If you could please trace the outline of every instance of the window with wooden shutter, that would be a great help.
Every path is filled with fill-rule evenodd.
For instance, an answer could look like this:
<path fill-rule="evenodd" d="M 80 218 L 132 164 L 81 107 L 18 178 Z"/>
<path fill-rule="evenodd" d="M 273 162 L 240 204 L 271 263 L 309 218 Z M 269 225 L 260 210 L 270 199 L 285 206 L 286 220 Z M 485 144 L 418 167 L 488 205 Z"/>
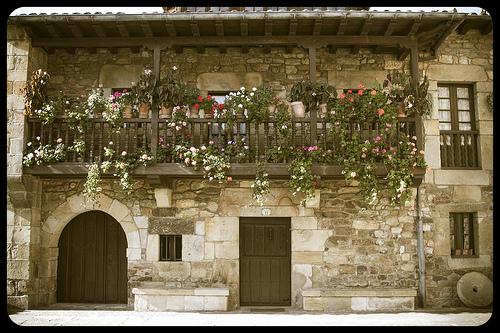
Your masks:
<path fill-rule="evenodd" d="M 438 103 L 441 157 L 441 167 L 444 169 L 448 168 L 453 169 L 475 169 L 479 168 L 478 141 L 478 132 L 475 127 L 475 122 L 473 102 L 473 90 L 471 85 L 447 84 L 438 84 Z"/>
<path fill-rule="evenodd" d="M 450 214 L 450 218 L 451 256 L 478 256 L 477 225 L 477 213 L 459 213 L 455 212 Z"/>

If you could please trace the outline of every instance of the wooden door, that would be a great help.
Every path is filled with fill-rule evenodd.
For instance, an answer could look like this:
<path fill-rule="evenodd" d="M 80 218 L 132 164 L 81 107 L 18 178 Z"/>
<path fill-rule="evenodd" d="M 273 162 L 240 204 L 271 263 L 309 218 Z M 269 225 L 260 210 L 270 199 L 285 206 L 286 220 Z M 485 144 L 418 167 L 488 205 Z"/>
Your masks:
<path fill-rule="evenodd" d="M 291 263 L 290 218 L 240 218 L 240 306 L 247 306 L 265 305 L 274 306 L 289 306 L 291 302 Z"/>
<path fill-rule="evenodd" d="M 57 276 L 57 302 L 86 303 L 127 303 L 127 262 L 126 253 L 127 243 L 125 234 L 119 223 L 112 217 L 104 212 L 96 211 L 90 211 L 82 214 L 74 218 L 64 229 L 59 240 L 59 250 Z"/>

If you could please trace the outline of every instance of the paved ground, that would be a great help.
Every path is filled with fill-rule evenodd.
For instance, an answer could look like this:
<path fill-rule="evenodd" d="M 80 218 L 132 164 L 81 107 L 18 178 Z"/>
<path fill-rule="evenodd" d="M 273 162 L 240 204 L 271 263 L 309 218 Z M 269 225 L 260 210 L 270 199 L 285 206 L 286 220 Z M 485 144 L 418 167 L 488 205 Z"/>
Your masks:
<path fill-rule="evenodd" d="M 408 313 L 337 314 L 313 314 L 301 312 L 277 313 L 246 313 L 242 311 L 226 313 L 193 313 L 171 312 L 135 312 L 122 307 L 108 308 L 104 310 L 98 306 L 93 306 L 80 307 L 76 306 L 71 310 L 54 307 L 46 309 L 22 311 L 10 314 L 10 319 L 16 324 L 23 326 L 477 326 L 485 323 L 491 318 L 491 312 L 466 312 L 456 311 L 452 313 L 432 313 L 419 311 Z"/>

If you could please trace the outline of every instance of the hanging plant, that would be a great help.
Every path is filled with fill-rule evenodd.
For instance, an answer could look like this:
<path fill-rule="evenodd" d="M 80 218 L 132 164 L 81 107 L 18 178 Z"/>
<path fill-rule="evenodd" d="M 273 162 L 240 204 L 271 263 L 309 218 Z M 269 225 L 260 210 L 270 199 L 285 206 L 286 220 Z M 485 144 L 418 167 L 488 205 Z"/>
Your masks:
<path fill-rule="evenodd" d="M 253 190 L 252 198 L 261 206 L 263 205 L 266 199 L 266 195 L 270 193 L 270 187 L 268 176 L 269 175 L 265 172 L 263 164 L 259 162 L 256 167 L 256 176 L 254 181 L 251 186 Z"/>
<path fill-rule="evenodd" d="M 87 167 L 89 169 L 84 186 L 83 193 L 85 198 L 87 202 L 91 202 L 95 204 L 99 201 L 102 190 L 101 183 L 101 178 L 99 165 L 98 163 L 94 163 Z"/>
<path fill-rule="evenodd" d="M 42 108 L 47 101 L 46 89 L 50 75 L 46 72 L 41 69 L 37 69 L 39 70 L 34 71 L 31 78 L 27 83 L 26 87 L 22 89 L 24 100 L 24 113 L 29 116 L 33 115 L 34 111 Z"/>

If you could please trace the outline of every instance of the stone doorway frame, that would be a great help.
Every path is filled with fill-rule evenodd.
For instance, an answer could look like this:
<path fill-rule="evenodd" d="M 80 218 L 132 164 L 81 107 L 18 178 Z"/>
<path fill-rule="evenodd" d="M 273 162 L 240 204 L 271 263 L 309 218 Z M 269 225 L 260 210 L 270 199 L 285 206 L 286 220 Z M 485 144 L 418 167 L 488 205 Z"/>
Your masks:
<path fill-rule="evenodd" d="M 128 207 L 117 200 L 101 194 L 98 204 L 86 204 L 83 194 L 77 194 L 67 198 L 65 202 L 58 206 L 42 223 L 40 238 L 40 250 L 39 277 L 41 281 L 46 287 L 44 291 L 39 292 L 46 295 L 47 305 L 57 303 L 57 282 L 58 244 L 61 234 L 67 224 L 77 216 L 85 212 L 95 210 L 102 211 L 113 217 L 121 226 L 126 235 L 127 243 L 127 250 L 126 254 L 128 268 L 136 261 L 141 260 L 141 239 L 138 227 L 134 221 L 132 212 Z M 128 304 L 132 304 L 130 281 L 127 284 Z"/>

